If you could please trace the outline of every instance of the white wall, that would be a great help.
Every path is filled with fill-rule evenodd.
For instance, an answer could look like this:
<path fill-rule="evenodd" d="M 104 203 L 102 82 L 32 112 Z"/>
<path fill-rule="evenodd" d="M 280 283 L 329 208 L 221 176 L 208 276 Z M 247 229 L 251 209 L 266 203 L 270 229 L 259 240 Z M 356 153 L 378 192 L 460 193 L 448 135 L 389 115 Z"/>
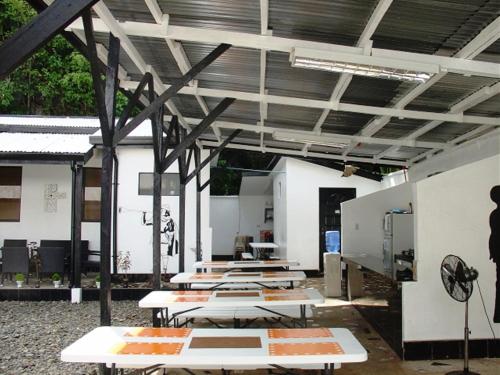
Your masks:
<path fill-rule="evenodd" d="M 452 151 L 444 152 L 412 166 L 408 169 L 409 177 L 409 181 L 414 182 L 421 180 L 434 173 L 446 171 L 496 155 L 500 152 L 500 133 L 496 132 L 466 144 Z"/>
<path fill-rule="evenodd" d="M 299 260 L 301 269 L 314 270 L 319 268 L 319 187 L 355 188 L 357 197 L 362 196 L 380 190 L 381 186 L 379 182 L 354 175 L 347 178 L 341 177 L 342 172 L 291 158 L 286 158 L 286 214 L 287 236 L 286 255 L 288 259 Z"/>
<path fill-rule="evenodd" d="M 273 230 L 273 221 L 264 222 L 264 218 L 265 208 L 270 208 L 273 204 L 273 195 L 264 196 L 258 195 L 254 196 L 244 195 L 239 196 L 214 196 L 210 197 L 211 211 L 211 218 L 210 222 L 213 232 L 213 242 L 212 246 L 214 255 L 233 255 L 234 251 L 234 240 L 236 235 L 252 236 L 257 243 L 260 238 L 260 230 Z"/>
<path fill-rule="evenodd" d="M 210 224 L 213 233 L 212 242 L 212 255 L 228 255 L 232 256 L 234 253 L 234 240 L 239 230 L 239 201 L 238 196 L 210 196 Z"/>
<path fill-rule="evenodd" d="M 282 173 L 274 173 L 273 176 L 273 232 L 274 242 L 280 247 L 273 252 L 283 259 L 292 259 L 287 256 L 287 188 L 286 159 L 282 157 L 276 166 L 275 165 L 274 171 Z"/>
<path fill-rule="evenodd" d="M 385 213 L 391 209 L 397 208 L 409 210 L 409 203 L 413 202 L 412 183 L 405 183 L 397 186 L 379 191 L 341 204 L 342 210 L 342 233 L 341 237 L 342 247 L 342 251 L 343 255 L 369 254 L 378 258 L 383 259 L 383 242 L 384 238 L 383 221 Z"/>
<path fill-rule="evenodd" d="M 153 155 L 150 148 L 118 148 L 119 168 L 118 206 L 121 208 L 118 214 L 118 251 L 131 251 L 131 273 L 152 273 L 152 226 L 141 225 L 143 211 L 152 211 L 152 196 L 138 195 L 138 184 L 139 172 L 153 172 Z M 196 189 L 195 178 L 186 187 L 186 220 L 185 253 L 185 272 L 193 270 L 192 265 L 195 261 L 196 233 Z M 211 259 L 211 242 L 209 226 L 209 192 L 206 188 L 202 193 L 201 210 L 202 214 L 201 219 L 203 259 Z M 179 196 L 163 196 L 162 201 L 162 207 L 169 206 L 173 218 L 178 227 L 179 219 Z M 178 272 L 179 255 L 168 257 L 168 273 Z M 178 163 L 174 163 L 167 171 L 167 173 L 178 173 Z M 204 168 L 202 172 L 202 181 L 206 181 L 209 177 L 209 168 Z M 202 150 L 201 160 L 208 156 L 208 150 Z M 190 168 L 194 169 L 194 160 L 192 160 Z M 178 238 L 178 230 L 175 237 Z M 166 251 L 162 247 L 162 252 Z"/>
<path fill-rule="evenodd" d="M 70 165 L 27 164 L 21 165 L 22 171 L 21 214 L 20 222 L 0 222 L 0 245 L 5 238 L 14 239 L 26 239 L 30 242 L 35 241 L 39 243 L 41 239 L 51 239 L 70 240 L 71 228 L 71 211 L 72 179 Z M 58 184 L 58 193 L 65 193 L 65 198 L 57 199 L 57 212 L 45 212 L 44 205 L 45 184 Z M 100 249 L 99 238 L 99 223 L 82 222 L 82 240 L 89 240 L 90 249 L 96 250 Z"/>
<path fill-rule="evenodd" d="M 450 253 L 460 256 L 466 263 L 479 271 L 479 279 L 488 313 L 492 318 L 495 298 L 495 266 L 489 259 L 488 243 L 490 234 L 489 215 L 495 206 L 489 197 L 489 191 L 495 185 L 500 184 L 500 155 L 454 169 L 416 183 L 416 249 L 418 253 L 418 282 L 403 283 L 403 341 L 447 340 L 463 338 L 464 304 L 455 301 L 445 292 L 440 276 L 440 265 L 444 257 Z M 476 284 L 469 305 L 471 338 L 492 338 L 483 309 Z M 500 324 L 494 324 L 496 336 L 500 336 Z"/>

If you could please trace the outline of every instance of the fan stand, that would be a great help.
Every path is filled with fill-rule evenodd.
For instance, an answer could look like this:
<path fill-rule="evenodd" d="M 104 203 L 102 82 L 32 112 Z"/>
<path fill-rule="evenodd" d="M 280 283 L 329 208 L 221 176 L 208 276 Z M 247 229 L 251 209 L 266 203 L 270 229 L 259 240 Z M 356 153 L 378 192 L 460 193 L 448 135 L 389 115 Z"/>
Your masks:
<path fill-rule="evenodd" d="M 468 350 L 469 338 L 468 315 L 468 299 L 465 303 L 465 316 L 464 339 L 464 367 L 463 371 L 457 370 L 459 371 L 452 371 L 445 374 L 447 375 L 481 375 L 478 373 L 469 371 L 469 354 Z"/>

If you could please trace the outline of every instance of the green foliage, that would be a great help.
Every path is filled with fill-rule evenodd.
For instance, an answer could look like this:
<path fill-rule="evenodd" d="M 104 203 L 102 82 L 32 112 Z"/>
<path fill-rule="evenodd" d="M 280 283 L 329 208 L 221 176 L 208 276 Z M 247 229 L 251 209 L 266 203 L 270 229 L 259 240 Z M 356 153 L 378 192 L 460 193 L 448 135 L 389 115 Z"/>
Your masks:
<path fill-rule="evenodd" d="M 97 275 L 95 279 L 96 282 L 100 282 L 101 280 L 101 279 L 100 275 Z"/>
<path fill-rule="evenodd" d="M 61 281 L 61 275 L 58 273 L 53 273 L 51 277 L 52 281 Z"/>
<path fill-rule="evenodd" d="M 54 115 L 77 116 L 96 115 L 95 101 L 89 62 L 85 57 L 75 50 L 73 46 L 58 34 L 48 44 L 10 74 L 8 78 L 0 82 L 0 113 L 19 114 Z M 23 0 L 0 0 L 0 44 L 33 18 L 37 13 Z M 117 112 L 121 113 L 127 101 L 123 94 L 118 93 L 117 102 Z"/>
<path fill-rule="evenodd" d="M 17 273 L 15 276 L 15 280 L 17 281 L 21 281 L 23 282 L 25 281 L 25 277 L 24 274 L 20 273 Z"/>
<path fill-rule="evenodd" d="M 229 169 L 230 165 L 227 161 L 223 159 L 218 160 L 217 168 L 211 170 L 212 178 L 210 185 L 210 191 L 211 195 L 238 195 L 241 182 L 241 173 L 233 170 Z"/>

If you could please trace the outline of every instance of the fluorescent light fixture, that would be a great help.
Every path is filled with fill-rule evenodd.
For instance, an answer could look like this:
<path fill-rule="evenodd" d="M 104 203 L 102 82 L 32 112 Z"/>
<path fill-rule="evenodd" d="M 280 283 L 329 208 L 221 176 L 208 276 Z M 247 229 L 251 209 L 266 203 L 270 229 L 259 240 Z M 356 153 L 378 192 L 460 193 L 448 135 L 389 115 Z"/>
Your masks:
<path fill-rule="evenodd" d="M 439 65 L 402 60 L 359 54 L 350 54 L 300 48 L 295 48 L 290 55 L 290 60 L 293 67 L 297 67 L 327 71 L 339 73 L 345 73 L 369 77 L 407 81 L 424 83 L 433 75 L 440 71 Z"/>
<path fill-rule="evenodd" d="M 329 147 L 342 149 L 346 147 L 350 142 L 341 138 L 338 139 L 334 138 L 327 138 L 319 136 L 309 135 L 303 135 L 299 133 L 287 132 L 274 132 L 273 137 L 275 140 L 282 141 L 298 143 L 325 146 Z"/>

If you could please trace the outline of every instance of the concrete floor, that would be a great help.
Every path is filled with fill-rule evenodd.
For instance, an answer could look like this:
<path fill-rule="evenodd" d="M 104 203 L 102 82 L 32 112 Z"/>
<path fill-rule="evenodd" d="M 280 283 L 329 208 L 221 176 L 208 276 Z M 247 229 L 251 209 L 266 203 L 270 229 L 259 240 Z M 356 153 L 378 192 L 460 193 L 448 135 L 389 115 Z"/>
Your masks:
<path fill-rule="evenodd" d="M 390 347 L 363 317 L 354 306 L 357 303 L 376 305 L 386 305 L 387 301 L 383 297 L 384 293 L 379 293 L 368 290 L 366 296 L 351 303 L 343 298 L 326 298 L 325 303 L 314 308 L 314 318 L 309 320 L 309 327 L 344 327 L 350 329 L 368 352 L 368 361 L 363 363 L 344 364 L 341 369 L 335 371 L 336 374 L 352 375 L 365 374 L 391 374 L 396 375 L 445 374 L 450 371 L 463 369 L 463 360 L 402 361 Z M 487 358 L 470 360 L 470 369 L 483 375 L 500 375 L 500 358 Z M 323 278 L 309 278 L 305 283 L 304 287 L 314 287 L 323 292 Z M 96 287 L 92 276 L 82 280 L 83 287 Z M 14 282 L 6 281 L 4 288 L 15 288 Z M 51 287 L 50 281 L 45 280 L 40 287 L 44 288 Z M 206 323 L 195 322 L 195 326 L 206 326 Z M 366 288 L 374 288 L 368 281 Z M 173 370 L 169 374 L 183 373 Z M 244 373 L 258 373 L 253 371 L 244 371 Z M 32 283 L 28 288 L 34 287 L 36 283 Z M 140 287 L 139 283 L 133 287 Z"/>

